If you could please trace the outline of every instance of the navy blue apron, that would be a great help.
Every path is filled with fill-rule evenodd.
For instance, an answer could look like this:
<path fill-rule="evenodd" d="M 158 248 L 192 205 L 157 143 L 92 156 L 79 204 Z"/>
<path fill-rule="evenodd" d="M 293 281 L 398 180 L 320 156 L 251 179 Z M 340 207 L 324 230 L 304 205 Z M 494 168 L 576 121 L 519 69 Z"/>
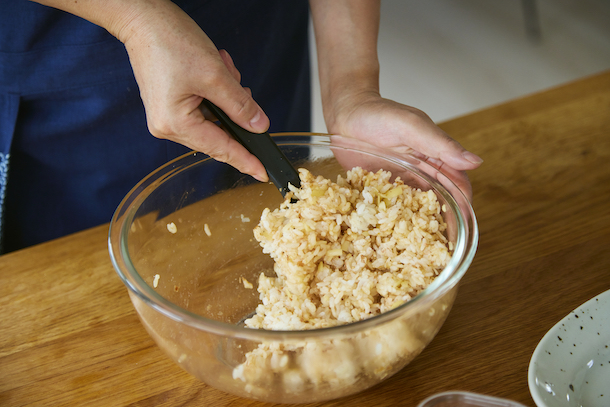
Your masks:
<path fill-rule="evenodd" d="M 5 253 L 108 222 L 121 199 L 140 180 L 154 169 L 189 150 L 179 144 L 154 138 L 147 129 L 144 109 L 124 46 L 103 29 L 73 15 L 24 0 L 3 0 L 0 22 L 0 243 Z M 255 98 L 272 120 L 270 131 L 308 131 L 310 127 L 310 88 L 307 34 L 308 8 L 306 1 L 260 0 L 184 1 L 175 1 L 198 23 L 219 49 L 227 49 L 242 75 L 242 84 L 251 88 Z"/>

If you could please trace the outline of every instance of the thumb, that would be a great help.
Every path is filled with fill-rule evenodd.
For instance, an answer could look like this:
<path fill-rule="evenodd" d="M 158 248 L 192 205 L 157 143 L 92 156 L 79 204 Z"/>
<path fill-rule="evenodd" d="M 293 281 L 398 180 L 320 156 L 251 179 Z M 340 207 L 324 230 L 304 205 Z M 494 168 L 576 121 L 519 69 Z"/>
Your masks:
<path fill-rule="evenodd" d="M 225 50 L 220 50 L 219 55 L 226 68 L 225 74 L 214 83 L 216 85 L 206 90 L 206 98 L 212 102 L 222 110 L 237 124 L 245 129 L 255 133 L 262 133 L 268 130 L 270 123 L 269 119 L 262 109 L 254 100 L 249 89 L 243 88 L 240 84 L 241 75 L 235 66 L 231 57 Z"/>

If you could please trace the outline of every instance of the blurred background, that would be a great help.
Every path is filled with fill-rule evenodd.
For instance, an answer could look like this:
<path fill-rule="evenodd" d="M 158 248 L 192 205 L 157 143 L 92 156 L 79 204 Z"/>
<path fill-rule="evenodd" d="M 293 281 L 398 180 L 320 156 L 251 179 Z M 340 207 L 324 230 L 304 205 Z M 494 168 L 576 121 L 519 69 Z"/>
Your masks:
<path fill-rule="evenodd" d="M 419 108 L 425 112 L 437 123 L 496 104 L 599 72 L 610 69 L 610 0 L 382 0 L 379 52 L 381 67 L 381 92 L 382 96 Z M 313 132 L 326 132 L 322 113 L 317 72 L 313 69 Z M 315 65 L 315 45 L 312 38 L 312 61 Z"/>

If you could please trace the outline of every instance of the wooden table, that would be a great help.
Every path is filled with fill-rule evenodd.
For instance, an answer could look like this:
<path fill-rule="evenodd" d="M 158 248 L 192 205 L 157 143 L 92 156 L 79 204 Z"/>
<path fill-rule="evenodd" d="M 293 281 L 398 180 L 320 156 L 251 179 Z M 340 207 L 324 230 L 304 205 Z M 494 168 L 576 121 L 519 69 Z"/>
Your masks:
<path fill-rule="evenodd" d="M 461 286 L 455 306 L 439 334 L 416 360 L 389 380 L 358 395 L 318 405 L 339 406 L 413 406 L 434 393 L 451 390 L 466 390 L 512 399 L 533 407 L 527 383 L 527 369 L 532 352 L 546 331 L 578 305 L 610 288 L 610 71 L 571 84 L 496 106 L 441 124 L 444 129 L 471 150 L 485 158 L 484 166 L 470 174 L 475 193 L 474 204 L 480 227 L 479 251 Z M 44 405 L 91 406 L 257 406 L 262 404 L 223 393 L 197 381 L 164 356 L 140 325 L 123 285 L 111 266 L 106 244 L 106 225 L 0 257 L 0 406 Z"/>

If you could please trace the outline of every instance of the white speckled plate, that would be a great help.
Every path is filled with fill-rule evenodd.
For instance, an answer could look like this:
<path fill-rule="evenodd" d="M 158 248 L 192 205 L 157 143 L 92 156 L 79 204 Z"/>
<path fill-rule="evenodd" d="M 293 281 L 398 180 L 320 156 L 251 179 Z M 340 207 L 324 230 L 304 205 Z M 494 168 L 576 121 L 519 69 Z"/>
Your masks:
<path fill-rule="evenodd" d="M 536 348 L 529 365 L 528 378 L 529 388 L 537 407 L 610 407 L 610 290 L 595 297 L 573 311 L 557 324 L 545 335 Z"/>

